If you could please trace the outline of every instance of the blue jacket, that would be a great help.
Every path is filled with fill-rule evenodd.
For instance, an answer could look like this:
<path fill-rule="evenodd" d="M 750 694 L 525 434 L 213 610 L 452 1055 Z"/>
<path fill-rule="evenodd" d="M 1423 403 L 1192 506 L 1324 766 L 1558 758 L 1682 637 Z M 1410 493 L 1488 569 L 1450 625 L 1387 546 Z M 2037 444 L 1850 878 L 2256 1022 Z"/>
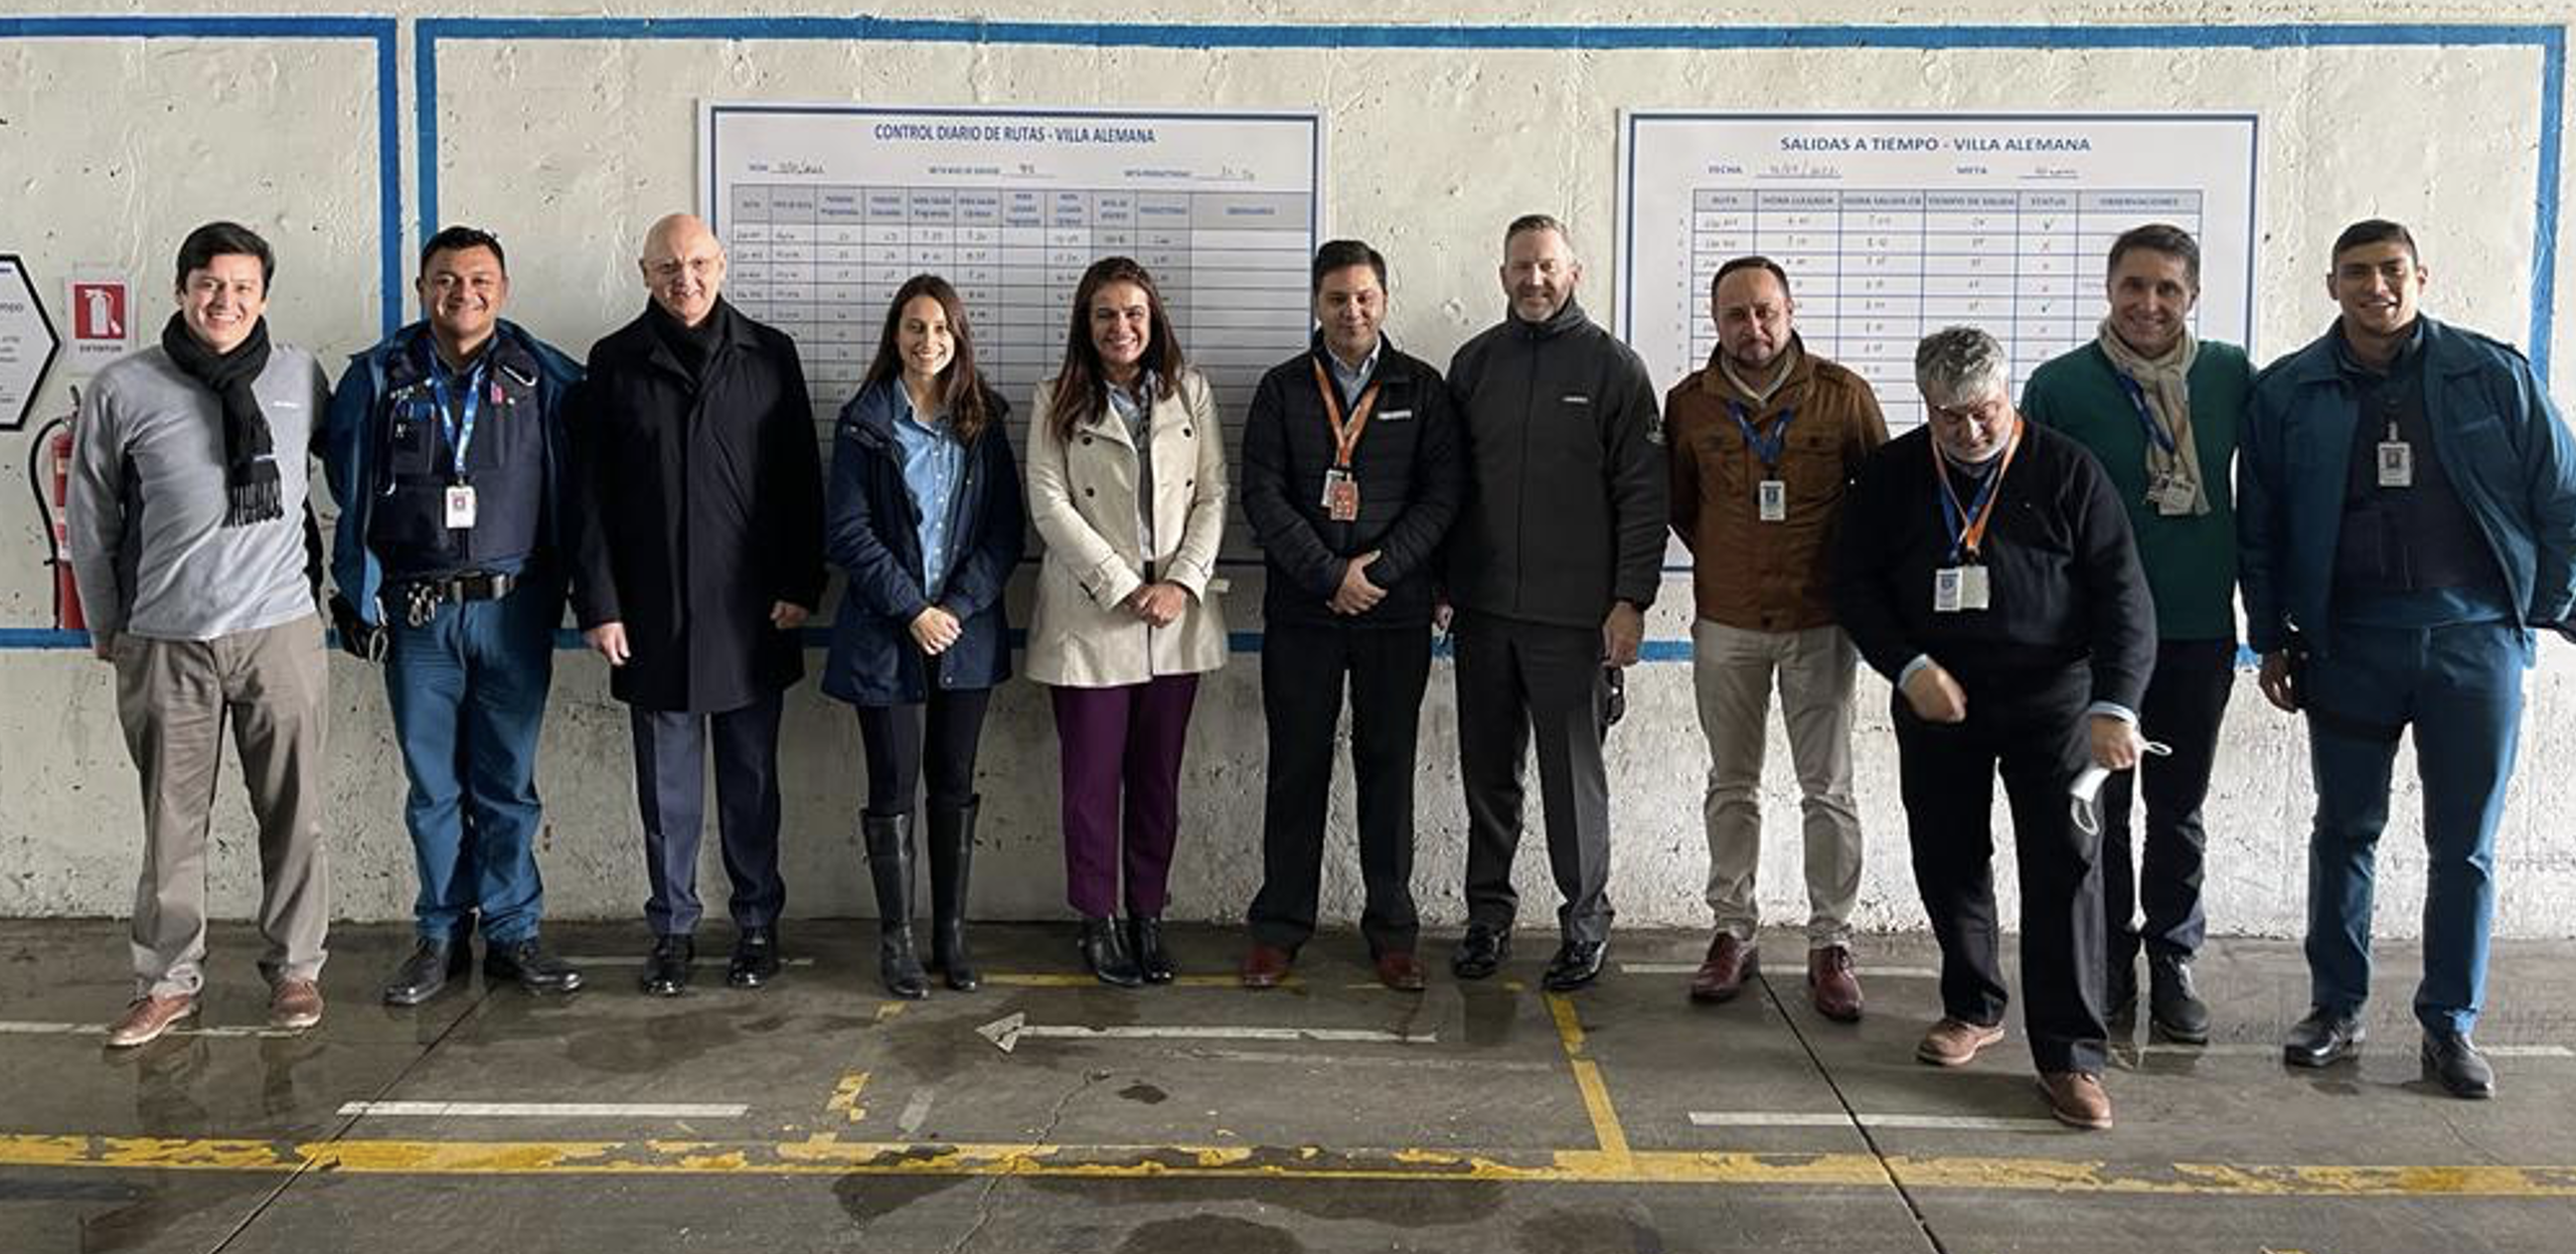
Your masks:
<path fill-rule="evenodd" d="M 877 706 L 923 702 L 933 673 L 941 689 L 990 689 L 1010 677 L 1008 630 L 1002 593 L 1023 552 L 1027 527 L 1016 465 L 1003 432 L 1009 406 L 988 391 L 989 420 L 967 450 L 965 472 L 954 498 L 954 555 L 939 604 L 961 621 L 961 636 L 928 667 L 908 625 L 933 602 L 924 594 L 924 560 L 918 539 L 919 513 L 905 481 L 894 429 L 897 381 L 864 387 L 839 413 L 824 513 L 827 560 L 847 574 L 847 590 L 833 623 L 822 685 L 826 694 L 855 704 Z"/>
<path fill-rule="evenodd" d="M 2559 624 L 2576 606 L 2576 446 L 2524 357 L 2509 345 L 2425 317 L 2420 320 L 2427 416 L 2440 462 L 2499 565 L 2511 603 L 2522 607 L 2525 627 Z M 2250 648 L 2263 654 L 2285 648 L 2293 631 L 2319 654 L 2331 651 L 2332 575 L 2358 413 L 2336 362 L 2336 329 L 2258 374 L 2241 443 L 2237 491 L 2241 586 Z"/>
<path fill-rule="evenodd" d="M 384 577 L 381 561 L 367 545 L 372 510 L 385 481 L 388 410 L 377 402 L 387 393 L 386 378 L 399 357 L 419 352 L 429 326 L 423 321 L 407 325 L 374 347 L 353 356 L 332 396 L 324 437 L 325 475 L 340 512 L 334 531 L 331 566 L 335 588 L 369 625 L 383 625 L 378 598 Z M 514 349 L 535 365 L 538 416 L 546 450 L 547 505 L 540 535 L 540 549 L 563 555 L 567 477 L 563 420 L 566 398 L 583 377 L 579 364 L 510 321 L 500 320 L 492 350 Z M 559 561 L 553 571 L 560 578 L 564 568 Z"/>

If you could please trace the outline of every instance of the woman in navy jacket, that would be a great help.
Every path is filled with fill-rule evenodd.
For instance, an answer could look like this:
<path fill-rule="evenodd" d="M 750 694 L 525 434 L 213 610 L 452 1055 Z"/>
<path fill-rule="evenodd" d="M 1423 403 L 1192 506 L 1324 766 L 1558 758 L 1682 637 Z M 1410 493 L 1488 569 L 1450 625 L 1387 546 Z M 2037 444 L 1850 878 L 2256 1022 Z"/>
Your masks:
<path fill-rule="evenodd" d="M 856 705 L 868 772 L 868 797 L 860 820 L 880 917 L 880 974 L 891 995 L 924 998 L 929 987 L 911 937 L 912 815 L 916 787 L 927 774 L 926 843 L 931 871 L 932 964 L 954 990 L 973 990 L 980 982 L 965 949 L 963 927 L 978 797 L 973 790 L 974 762 L 990 690 L 1010 676 L 1003 589 L 1024 548 L 1025 517 L 1015 465 L 1003 433 L 1008 406 L 979 377 L 962 303 L 949 282 L 925 273 L 905 282 L 890 303 L 877 352 L 859 390 L 839 414 L 826 507 L 825 539 L 829 561 L 847 573 L 847 592 L 834 624 L 823 684 L 825 693 Z"/>

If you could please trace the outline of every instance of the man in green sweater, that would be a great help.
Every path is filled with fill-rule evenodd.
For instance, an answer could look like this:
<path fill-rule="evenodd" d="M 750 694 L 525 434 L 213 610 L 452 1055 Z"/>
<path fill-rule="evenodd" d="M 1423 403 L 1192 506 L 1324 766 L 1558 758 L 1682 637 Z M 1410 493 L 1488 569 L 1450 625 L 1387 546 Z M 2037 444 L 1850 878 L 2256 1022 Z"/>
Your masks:
<path fill-rule="evenodd" d="M 2190 963 L 2206 932 L 2201 896 L 2205 842 L 2201 813 L 2233 677 L 2237 647 L 2234 609 L 2235 535 L 2229 471 L 2251 384 L 2251 368 L 2240 346 L 2198 340 L 2188 324 L 2199 293 L 2197 242 L 2179 227 L 2149 223 L 2120 235 L 2110 250 L 2106 288 L 2110 308 L 2095 341 L 2041 365 L 2026 382 L 2023 413 L 2069 436 L 2094 452 L 2127 508 L 2153 601 L 2159 645 L 2140 713 L 2144 737 L 2171 749 L 2138 768 L 2146 815 L 2141 864 L 2133 868 L 2129 830 L 2132 789 L 2128 773 L 2113 774 L 2100 793 L 2109 962 L 2106 1004 L 2114 1026 L 2135 1021 L 2137 956 L 2143 944 L 2149 960 L 2149 1019 L 2156 1034 L 2189 1044 L 2207 1041 L 2208 1013 L 2193 986 Z"/>

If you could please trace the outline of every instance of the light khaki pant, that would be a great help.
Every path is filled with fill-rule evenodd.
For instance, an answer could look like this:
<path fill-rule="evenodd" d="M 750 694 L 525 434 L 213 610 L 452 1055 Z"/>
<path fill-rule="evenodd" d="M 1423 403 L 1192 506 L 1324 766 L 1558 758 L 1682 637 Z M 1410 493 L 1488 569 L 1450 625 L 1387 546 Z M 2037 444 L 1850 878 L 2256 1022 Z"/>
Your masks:
<path fill-rule="evenodd" d="M 207 855 L 225 724 L 230 722 L 259 836 L 263 886 L 258 921 L 267 945 L 258 967 L 271 984 L 283 978 L 315 978 L 323 964 L 330 903 L 321 826 L 323 752 L 327 706 L 327 662 L 320 620 L 314 617 L 203 641 L 170 641 L 120 634 L 113 644 L 120 718 L 140 779 L 145 822 L 145 847 L 132 922 L 131 947 L 139 994 L 195 994 L 205 982 Z"/>
<path fill-rule="evenodd" d="M 1712 754 L 1703 811 L 1711 865 L 1705 894 L 1718 928 L 1749 941 L 1759 926 L 1756 882 L 1762 832 L 1759 797 L 1771 693 L 1776 678 L 1794 771 L 1802 796 L 1805 871 L 1809 898 L 1809 946 L 1847 945 L 1861 876 L 1862 837 L 1852 791 L 1851 724 L 1857 652 L 1840 628 L 1831 626 L 1792 632 L 1757 632 L 1697 619 L 1693 625 L 1694 676 L 1700 722 Z"/>

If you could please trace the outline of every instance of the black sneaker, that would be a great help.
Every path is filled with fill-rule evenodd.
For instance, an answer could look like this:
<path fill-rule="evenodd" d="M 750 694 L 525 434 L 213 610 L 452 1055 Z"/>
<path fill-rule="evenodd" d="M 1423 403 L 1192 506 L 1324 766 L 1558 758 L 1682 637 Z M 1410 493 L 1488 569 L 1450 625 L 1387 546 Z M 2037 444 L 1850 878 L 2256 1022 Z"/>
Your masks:
<path fill-rule="evenodd" d="M 2172 1041 L 2194 1045 L 2206 1044 L 2209 1035 L 2210 1019 L 2206 1005 L 2196 993 L 2189 956 L 2178 954 L 2150 954 L 2148 961 L 2150 1023 L 2154 1032 Z"/>

